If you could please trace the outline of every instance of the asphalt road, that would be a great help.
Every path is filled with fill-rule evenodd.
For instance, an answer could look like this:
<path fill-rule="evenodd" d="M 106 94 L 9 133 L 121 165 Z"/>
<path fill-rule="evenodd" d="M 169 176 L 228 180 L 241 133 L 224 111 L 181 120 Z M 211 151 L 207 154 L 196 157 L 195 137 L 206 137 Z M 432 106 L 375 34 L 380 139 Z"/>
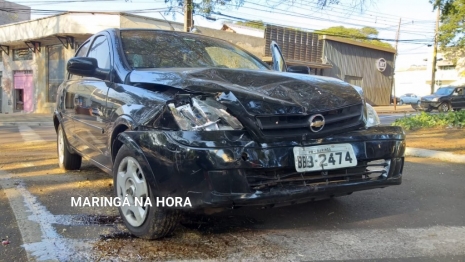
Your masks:
<path fill-rule="evenodd" d="M 316 261 L 356 261 L 364 259 L 371 261 L 465 261 L 465 192 L 462 187 L 465 183 L 465 164 L 454 164 L 419 158 L 406 158 L 403 185 L 355 193 L 349 196 L 330 200 L 272 209 L 244 208 L 211 215 L 188 215 L 172 237 L 159 241 L 148 241 L 130 237 L 121 222 L 115 207 L 71 207 L 71 197 L 112 196 L 112 179 L 107 175 L 84 160 L 81 171 L 64 172 L 57 167 L 55 135 L 53 127 L 0 127 L 0 206 L 2 210 L 0 218 L 0 237 L 9 239 L 10 243 L 1 247 L 0 261 L 25 261 L 29 259 L 68 261 L 98 260 L 103 261 L 164 260 L 190 260 L 194 259 L 231 260 Z"/>
<path fill-rule="evenodd" d="M 402 113 L 384 114 L 379 114 L 381 125 L 391 125 L 396 119 L 411 115 L 415 115 L 419 113 L 415 112 L 413 113 Z"/>

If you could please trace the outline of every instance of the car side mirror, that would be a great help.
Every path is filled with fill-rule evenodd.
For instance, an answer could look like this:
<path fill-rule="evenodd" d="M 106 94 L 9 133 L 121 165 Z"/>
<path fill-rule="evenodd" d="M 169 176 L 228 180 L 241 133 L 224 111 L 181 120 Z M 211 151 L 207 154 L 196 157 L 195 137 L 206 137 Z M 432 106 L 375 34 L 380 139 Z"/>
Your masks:
<path fill-rule="evenodd" d="M 307 66 L 288 66 L 287 68 L 287 72 L 296 73 L 306 74 L 310 74 L 310 68 Z"/>
<path fill-rule="evenodd" d="M 108 78 L 110 70 L 106 69 L 102 69 L 98 67 L 98 63 L 96 59 L 91 57 L 74 57 L 69 60 L 67 64 L 67 69 L 70 74 L 82 76 L 87 77 L 95 77 L 104 80 Z"/>

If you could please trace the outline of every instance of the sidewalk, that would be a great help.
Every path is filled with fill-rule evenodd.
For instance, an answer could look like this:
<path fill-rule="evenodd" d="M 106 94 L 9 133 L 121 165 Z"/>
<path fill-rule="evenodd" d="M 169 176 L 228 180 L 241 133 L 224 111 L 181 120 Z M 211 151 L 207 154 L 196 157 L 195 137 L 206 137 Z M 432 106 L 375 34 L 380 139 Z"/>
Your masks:
<path fill-rule="evenodd" d="M 416 112 L 412 107 L 411 105 L 397 105 L 395 110 L 394 108 L 394 105 L 391 105 L 387 106 L 373 106 L 377 113 L 380 114 L 400 113 L 412 113 Z"/>
<path fill-rule="evenodd" d="M 8 114 L 0 113 L 0 126 L 16 126 L 20 125 L 37 126 L 53 126 L 53 121 L 52 114 L 46 114 L 24 113 L 10 113 Z"/>

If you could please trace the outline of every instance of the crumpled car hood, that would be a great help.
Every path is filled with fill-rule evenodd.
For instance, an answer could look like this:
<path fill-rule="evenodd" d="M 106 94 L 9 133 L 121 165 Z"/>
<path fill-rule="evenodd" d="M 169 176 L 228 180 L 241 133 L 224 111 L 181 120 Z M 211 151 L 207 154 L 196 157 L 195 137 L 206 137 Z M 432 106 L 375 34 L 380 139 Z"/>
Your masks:
<path fill-rule="evenodd" d="M 272 71 L 216 68 L 168 68 L 166 69 L 139 69 L 131 72 L 128 79 L 129 83 L 152 83 L 181 89 L 190 92 L 205 94 L 213 94 L 218 96 L 219 102 L 240 103 L 250 115 L 270 115 L 307 114 L 326 111 L 351 105 L 363 103 L 360 95 L 350 84 L 334 78 L 292 73 L 284 73 Z"/>

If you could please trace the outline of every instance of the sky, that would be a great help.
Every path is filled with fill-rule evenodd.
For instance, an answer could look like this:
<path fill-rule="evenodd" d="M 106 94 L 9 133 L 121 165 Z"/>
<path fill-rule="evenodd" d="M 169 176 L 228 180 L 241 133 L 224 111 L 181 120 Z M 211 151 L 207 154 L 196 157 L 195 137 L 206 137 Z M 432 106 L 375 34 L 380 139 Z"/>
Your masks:
<path fill-rule="evenodd" d="M 378 38 L 383 39 L 394 45 L 399 21 L 401 21 L 396 69 L 403 69 L 413 65 L 424 65 L 431 62 L 432 45 L 434 40 L 434 32 L 436 15 L 428 0 L 368 0 L 362 9 L 350 5 L 358 0 L 340 0 L 339 4 L 330 6 L 323 9 L 317 8 L 310 0 L 295 0 L 293 5 L 289 5 L 287 0 L 244 0 L 244 4 L 238 9 L 234 3 L 239 0 L 232 0 L 229 4 L 216 10 L 216 14 L 210 15 L 217 20 L 215 22 L 199 15 L 194 15 L 194 21 L 196 25 L 219 29 L 224 22 L 243 20 L 261 20 L 266 23 L 310 30 L 324 29 L 333 26 L 341 26 L 357 28 L 368 26 L 376 28 L 379 32 Z M 164 0 L 107 0 L 103 1 L 89 0 L 8 0 L 16 3 L 32 7 L 32 19 L 55 14 L 61 11 L 117 11 L 128 12 L 140 15 L 183 22 L 182 10 L 176 9 L 175 13 L 166 14 L 168 7 Z M 279 1 L 285 4 L 277 4 Z"/>

